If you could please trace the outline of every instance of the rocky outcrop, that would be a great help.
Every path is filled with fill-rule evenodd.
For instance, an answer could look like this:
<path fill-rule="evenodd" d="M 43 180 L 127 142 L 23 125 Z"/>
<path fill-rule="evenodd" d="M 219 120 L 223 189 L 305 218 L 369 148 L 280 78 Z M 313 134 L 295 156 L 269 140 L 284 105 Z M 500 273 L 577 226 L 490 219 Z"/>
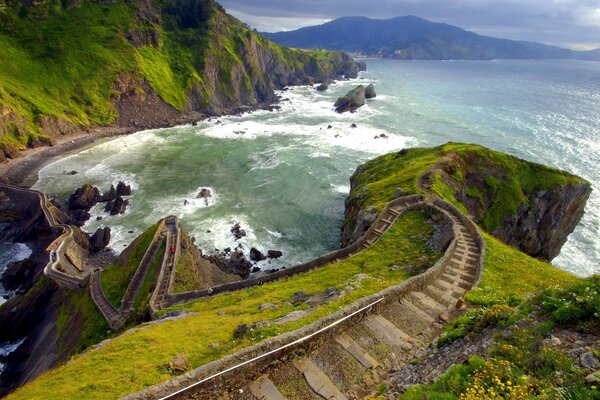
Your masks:
<path fill-rule="evenodd" d="M 532 256 L 545 260 L 551 260 L 559 254 L 562 247 L 583 216 L 587 200 L 592 192 L 589 184 L 583 184 L 573 185 L 569 184 L 549 191 L 543 190 L 536 193 L 531 204 L 521 206 L 516 214 L 504 218 L 500 227 L 494 230 L 492 234 L 506 243 Z"/>
<path fill-rule="evenodd" d="M 93 186 L 89 184 L 84 184 L 82 187 L 77 189 L 69 198 L 68 204 L 71 210 L 83 210 L 88 211 L 101 199 L 100 193 L 98 188 Z"/>
<path fill-rule="evenodd" d="M 373 84 L 369 84 L 365 89 L 365 98 L 367 99 L 371 99 L 376 97 L 377 95 Z"/>
<path fill-rule="evenodd" d="M 362 107 L 365 103 L 365 86 L 360 85 L 354 89 L 350 91 L 344 96 L 338 98 L 334 105 L 336 112 L 340 113 L 349 112 L 354 113 L 358 108 Z"/>
<path fill-rule="evenodd" d="M 125 182 L 119 181 L 116 190 L 116 195 L 119 196 L 129 196 L 132 194 L 132 190 L 130 185 L 127 185 Z"/>
<path fill-rule="evenodd" d="M 384 156 L 359 167 L 351 179 L 351 191 L 346 201 L 345 222 L 342 229 L 342 244 L 348 245 L 357 239 L 374 218 L 368 199 L 374 194 L 369 192 L 369 186 L 377 182 L 378 186 L 385 185 L 385 193 L 394 193 L 394 197 L 404 194 L 403 189 L 386 186 L 390 183 L 395 186 L 410 181 L 417 182 L 418 189 L 438 195 L 453 196 L 483 229 L 508 244 L 532 256 L 545 260 L 551 260 L 559 254 L 562 247 L 584 214 L 585 206 L 591 192 L 590 184 L 577 176 L 523 160 L 479 146 L 452 143 L 430 149 L 403 150 L 394 155 Z M 419 167 L 423 162 L 431 166 L 418 176 L 402 173 Z M 387 180 L 384 185 L 383 180 L 388 178 L 380 170 L 390 171 L 390 176 L 398 176 L 398 182 Z M 414 157 L 415 152 L 437 160 Z"/>
<path fill-rule="evenodd" d="M 257 262 L 262 261 L 267 259 L 267 257 L 259 250 L 253 247 L 252 247 L 249 254 L 250 258 L 250 260 Z"/>
<path fill-rule="evenodd" d="M 316 90 L 320 92 L 323 92 L 328 90 L 329 86 L 325 83 L 321 83 L 320 85 L 316 87 Z"/>
<path fill-rule="evenodd" d="M 105 212 L 109 213 L 109 214 L 114 216 L 115 215 L 123 214 L 125 212 L 129 202 L 121 197 L 122 196 L 117 196 L 114 201 L 110 201 L 106 204 L 105 208 Z"/>
<path fill-rule="evenodd" d="M 279 258 L 283 256 L 283 252 L 278 250 L 268 250 L 267 254 L 269 259 L 275 259 Z"/>
<path fill-rule="evenodd" d="M 111 236 L 111 230 L 108 226 L 104 228 L 98 228 L 94 234 L 90 237 L 89 242 L 90 243 L 89 248 L 91 252 L 98 252 L 106 248 L 110 242 Z"/>
<path fill-rule="evenodd" d="M 245 279 L 249 277 L 253 267 L 252 262 L 247 259 L 242 251 L 238 247 L 235 251 L 223 254 L 208 256 L 206 257 L 210 262 L 218 267 L 222 271 L 228 274 L 233 274 Z"/>

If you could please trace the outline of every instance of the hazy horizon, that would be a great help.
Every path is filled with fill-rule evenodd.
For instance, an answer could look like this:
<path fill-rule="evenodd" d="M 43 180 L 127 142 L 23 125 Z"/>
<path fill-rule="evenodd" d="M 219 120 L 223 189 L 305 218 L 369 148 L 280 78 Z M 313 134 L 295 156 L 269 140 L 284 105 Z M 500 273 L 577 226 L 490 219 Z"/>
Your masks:
<path fill-rule="evenodd" d="M 413 15 L 435 22 L 446 23 L 483 35 L 505 39 L 529 41 L 579 50 L 590 50 L 600 48 L 600 1 L 574 1 L 570 0 L 547 2 L 539 0 L 509 1 L 498 1 L 484 0 L 477 3 L 465 0 L 454 2 L 446 2 L 438 0 L 428 0 L 417 2 L 405 2 L 398 0 L 385 0 L 377 8 L 358 0 L 331 0 L 324 2 L 312 0 L 305 1 L 291 0 L 284 3 L 274 0 L 255 0 L 251 2 L 240 0 L 220 0 L 227 11 L 252 27 L 264 32 L 273 32 L 293 30 L 308 26 L 319 25 L 338 18 L 348 16 L 363 16 L 376 19 L 387 19 L 409 15 Z"/>

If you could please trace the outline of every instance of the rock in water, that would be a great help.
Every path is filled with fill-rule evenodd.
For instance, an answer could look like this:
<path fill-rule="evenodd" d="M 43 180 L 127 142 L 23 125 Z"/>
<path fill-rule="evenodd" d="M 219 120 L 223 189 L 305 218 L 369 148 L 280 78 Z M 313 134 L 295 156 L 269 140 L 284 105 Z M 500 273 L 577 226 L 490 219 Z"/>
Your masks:
<path fill-rule="evenodd" d="M 322 92 L 326 91 L 328 89 L 328 85 L 326 83 L 322 83 L 318 86 L 317 86 L 316 90 Z"/>
<path fill-rule="evenodd" d="M 252 247 L 250 251 L 250 258 L 252 261 L 256 261 L 256 262 L 265 260 L 267 258 L 262 252 L 257 249 L 253 247 Z"/>
<path fill-rule="evenodd" d="M 89 184 L 85 184 L 80 188 L 75 191 L 69 198 L 69 208 L 72 210 L 82 210 L 89 211 L 98 201 L 100 197 L 99 189 Z"/>
<path fill-rule="evenodd" d="M 283 254 L 282 251 L 276 250 L 268 250 L 267 255 L 268 253 L 268 257 L 272 259 L 276 259 L 282 257 Z"/>
<path fill-rule="evenodd" d="M 113 201 L 117 196 L 117 192 L 115 187 L 114 186 L 112 184 L 108 192 L 103 193 L 99 200 L 99 202 L 106 202 Z"/>
<path fill-rule="evenodd" d="M 105 207 L 105 211 L 113 215 L 123 214 L 125 212 L 128 205 L 128 200 L 124 200 L 122 197 L 118 196 L 115 200 L 108 202 Z"/>
<path fill-rule="evenodd" d="M 365 98 L 367 99 L 371 99 L 376 97 L 377 95 L 373 84 L 369 84 L 365 90 Z"/>
<path fill-rule="evenodd" d="M 130 196 L 132 193 L 131 186 L 121 181 L 120 181 L 117 186 L 116 191 L 117 196 Z"/>
<path fill-rule="evenodd" d="M 236 223 L 230 230 L 236 240 L 238 240 L 246 236 L 246 233 L 244 229 L 242 229 L 239 223 Z"/>
<path fill-rule="evenodd" d="M 90 252 L 98 252 L 102 250 L 107 247 L 110 241 L 111 237 L 111 230 L 108 226 L 104 228 L 98 228 L 95 233 L 91 236 L 90 241 Z"/>
<path fill-rule="evenodd" d="M 196 198 L 201 199 L 207 199 L 212 197 L 212 193 L 209 189 L 205 188 L 203 188 L 198 194 Z"/>
<path fill-rule="evenodd" d="M 365 104 L 365 90 L 364 86 L 360 85 L 352 90 L 348 92 L 345 96 L 338 98 L 334 105 L 335 111 L 339 113 L 343 113 L 348 111 L 353 113 L 359 108 Z"/>

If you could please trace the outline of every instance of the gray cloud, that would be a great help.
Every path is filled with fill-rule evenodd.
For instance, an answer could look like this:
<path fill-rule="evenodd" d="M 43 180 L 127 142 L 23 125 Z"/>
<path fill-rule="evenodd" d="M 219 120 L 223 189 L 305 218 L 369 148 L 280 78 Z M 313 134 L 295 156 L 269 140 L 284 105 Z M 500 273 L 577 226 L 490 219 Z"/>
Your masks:
<path fill-rule="evenodd" d="M 318 24 L 342 16 L 365 16 L 373 18 L 388 18 L 406 15 L 415 15 L 437 22 L 449 23 L 481 34 L 504 38 L 535 41 L 575 48 L 583 48 L 600 47 L 600 0 L 382 0 L 376 1 L 350 0 L 220 0 L 221 4 L 230 12 L 251 26 L 263 31 L 272 31 L 296 29 L 303 26 Z"/>

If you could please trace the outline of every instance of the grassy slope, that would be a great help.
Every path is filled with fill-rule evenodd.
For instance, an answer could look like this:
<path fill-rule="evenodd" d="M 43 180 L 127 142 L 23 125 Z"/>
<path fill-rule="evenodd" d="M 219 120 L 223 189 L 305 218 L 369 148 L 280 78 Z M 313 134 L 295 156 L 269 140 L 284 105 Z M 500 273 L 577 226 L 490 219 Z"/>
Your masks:
<path fill-rule="evenodd" d="M 147 81 L 163 100 L 177 109 L 182 110 L 189 106 L 191 89 L 195 88 L 201 98 L 200 105 L 206 106 L 213 90 L 205 81 L 205 61 L 210 58 L 218 60 L 219 73 L 217 86 L 226 94 L 235 93 L 237 83 L 232 80 L 232 67 L 236 65 L 242 71 L 247 92 L 253 93 L 254 88 L 250 86 L 251 78 L 264 77 L 264 72 L 256 65 L 245 65 L 239 57 L 240 50 L 246 51 L 251 40 L 273 53 L 282 62 L 290 68 L 302 68 L 304 63 L 316 63 L 321 70 L 330 70 L 340 57 L 336 52 L 289 50 L 272 43 L 222 12 L 212 1 L 178 2 L 171 0 L 156 0 L 159 24 L 152 19 L 138 17 L 139 3 L 121 1 L 101 3 L 89 0 L 82 0 L 79 7 L 65 8 L 69 0 L 44 2 L 33 7 L 25 7 L 17 3 L 0 10 L 0 111 L 4 116 L 13 114 L 26 118 L 26 123 L 20 125 L 9 119 L 2 128 L 2 116 L 0 116 L 0 147 L 22 148 L 42 137 L 39 122 L 43 116 L 50 115 L 79 126 L 106 125 L 116 118 L 111 96 L 115 95 L 114 84 L 124 75 L 138 82 Z M 158 46 L 146 45 L 137 48 L 125 37 L 134 33 L 147 34 L 157 32 Z M 143 92 L 139 85 L 135 90 Z"/>
<path fill-rule="evenodd" d="M 465 298 L 474 304 L 483 305 L 506 302 L 512 298 L 516 298 L 522 301 L 532 294 L 551 287 L 558 287 L 575 283 L 577 279 L 574 275 L 559 269 L 548 263 L 529 256 L 507 245 L 487 234 L 483 234 L 486 245 L 486 257 L 484 261 L 484 272 L 483 277 L 478 287 L 467 294 Z"/>
<path fill-rule="evenodd" d="M 502 178 L 488 176 L 485 180 L 485 188 L 467 187 L 467 193 L 474 198 L 482 197 L 481 190 L 487 190 L 493 200 L 484 217 L 482 224 L 486 230 L 491 231 L 501 223 L 503 217 L 515 213 L 522 204 L 528 204 L 534 194 L 541 190 L 550 190 L 571 183 L 586 183 L 583 179 L 559 170 L 527 161 L 477 145 L 454 143 L 449 143 L 438 147 L 422 149 L 418 148 L 404 151 L 401 157 L 397 157 L 395 153 L 382 156 L 364 164 L 363 171 L 358 178 L 358 184 L 353 194 L 366 194 L 361 203 L 365 208 L 373 204 L 379 210 L 392 198 L 397 187 L 409 194 L 420 192 L 417 185 L 419 177 L 450 155 L 456 155 L 460 158 L 453 165 L 454 171 L 451 178 L 457 185 L 464 182 L 463 170 L 475 169 L 485 175 L 491 170 L 502 171 Z M 432 191 L 464 211 L 464 206 L 456 200 L 453 186 L 442 180 L 440 174 L 436 173 L 433 178 Z"/>
<path fill-rule="evenodd" d="M 149 228 L 141 235 L 129 246 L 113 265 L 111 265 L 101 272 L 101 285 L 109 301 L 118 309 L 121 303 L 121 300 L 145 253 L 152 241 L 158 227 L 157 223 Z"/>
<path fill-rule="evenodd" d="M 431 254 L 426 248 L 425 239 L 433 234 L 432 226 L 424 223 L 427 217 L 424 212 L 413 212 L 403 216 L 394 226 L 375 246 L 350 259 L 281 281 L 198 301 L 187 306 L 194 314 L 186 318 L 150 326 L 146 329 L 129 331 L 101 349 L 88 352 L 69 363 L 47 373 L 33 382 L 17 390 L 7 399 L 30 399 L 43 398 L 50 392 L 57 398 L 68 399 L 82 398 L 91 394 L 98 399 L 113 399 L 170 378 L 163 365 L 168 362 L 179 352 L 186 353 L 194 367 L 205 364 L 263 339 L 296 329 L 333 312 L 367 295 L 378 292 L 407 278 L 406 272 L 401 270 L 390 271 L 388 266 L 414 264 L 414 260 L 425 254 L 432 264 L 440 254 Z M 291 323 L 263 328 L 254 331 L 252 337 L 234 340 L 232 334 L 238 324 L 277 319 L 295 310 L 305 309 L 306 305 L 289 306 L 284 303 L 291 301 L 294 293 L 302 290 L 308 293 L 320 292 L 333 287 L 343 290 L 350 285 L 356 287 L 339 298 L 316 308 L 305 318 Z M 258 307 L 265 303 L 276 304 L 278 308 L 259 311 Z M 357 283 L 358 274 L 365 274 L 370 277 Z M 208 346 L 213 343 L 220 343 L 220 347 L 212 349 Z"/>

